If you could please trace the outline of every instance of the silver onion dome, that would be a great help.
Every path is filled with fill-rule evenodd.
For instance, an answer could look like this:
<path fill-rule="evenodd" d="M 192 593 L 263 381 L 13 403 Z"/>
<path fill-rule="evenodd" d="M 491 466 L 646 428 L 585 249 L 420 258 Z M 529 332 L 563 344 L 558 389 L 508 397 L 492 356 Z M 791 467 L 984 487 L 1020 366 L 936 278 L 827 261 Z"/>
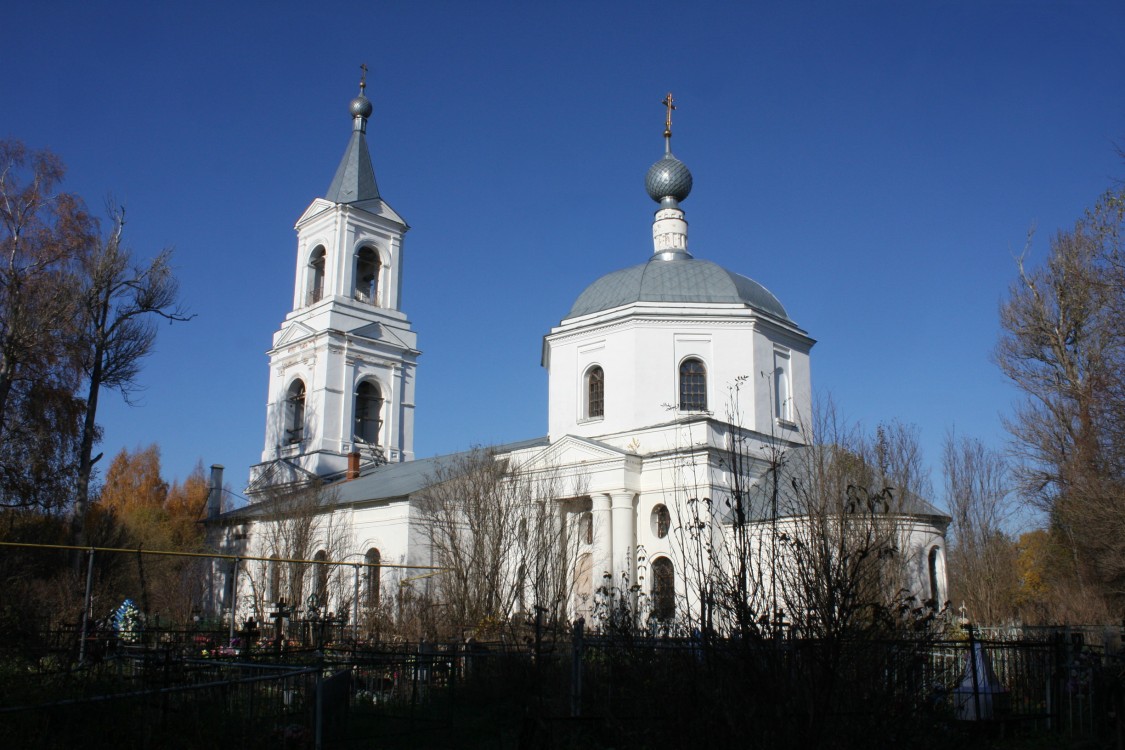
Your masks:
<path fill-rule="evenodd" d="M 373 104 L 362 93 L 350 101 L 349 108 L 350 112 L 353 117 L 359 116 L 366 118 L 370 117 L 373 111 Z"/>
<path fill-rule="evenodd" d="M 686 165 L 668 151 L 663 157 L 652 165 L 645 176 L 645 187 L 648 194 L 653 200 L 659 203 L 664 203 L 666 198 L 671 198 L 677 203 L 686 199 L 691 192 L 693 181 L 692 176 Z"/>

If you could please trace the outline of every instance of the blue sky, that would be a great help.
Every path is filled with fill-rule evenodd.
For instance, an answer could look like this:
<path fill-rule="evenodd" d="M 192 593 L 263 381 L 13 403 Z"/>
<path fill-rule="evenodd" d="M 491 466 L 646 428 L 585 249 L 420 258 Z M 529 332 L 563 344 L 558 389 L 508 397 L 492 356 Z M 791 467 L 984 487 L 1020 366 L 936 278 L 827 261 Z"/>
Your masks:
<path fill-rule="evenodd" d="M 360 62 L 371 66 L 368 93 L 376 108 L 367 132 L 381 193 L 410 224 L 403 305 L 420 336 L 415 452 L 421 456 L 546 433 L 546 375 L 539 365 L 541 340 L 590 281 L 650 255 L 653 205 L 643 190 L 644 171 L 662 154 L 663 94 L 676 94 L 675 152 L 692 170 L 696 185 L 685 207 L 694 253 L 763 282 L 818 343 L 812 358 L 814 388 L 831 393 L 846 416 L 872 426 L 884 418 L 919 425 L 930 463 L 939 464 L 941 438 L 949 427 L 1003 446 L 1002 417 L 1017 396 L 989 360 L 998 333 L 997 314 L 1029 227 L 1037 227 L 1032 258 L 1043 259 L 1048 239 L 1125 175 L 1114 145 L 1125 143 L 1125 2 L 966 2 L 759 3 L 575 2 L 183 3 L 22 3 L 6 10 L 0 61 L 0 135 L 56 151 L 70 166 L 66 186 L 98 209 L 108 194 L 127 207 L 129 243 L 143 257 L 171 244 L 192 323 L 162 327 L 136 408 L 111 395 L 100 411 L 106 453 L 157 442 L 168 479 L 185 476 L 197 461 L 226 464 L 228 481 L 239 491 L 263 446 L 269 340 L 291 305 L 297 216 L 328 186 L 351 131 L 347 103 L 356 93 Z"/>

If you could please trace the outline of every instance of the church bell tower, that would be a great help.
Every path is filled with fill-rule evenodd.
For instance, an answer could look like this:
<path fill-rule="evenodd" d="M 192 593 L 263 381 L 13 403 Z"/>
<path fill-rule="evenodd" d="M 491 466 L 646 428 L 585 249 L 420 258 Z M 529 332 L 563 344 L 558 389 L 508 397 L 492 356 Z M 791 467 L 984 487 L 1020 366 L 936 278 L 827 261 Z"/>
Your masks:
<path fill-rule="evenodd" d="M 273 338 L 269 356 L 270 376 L 263 462 L 252 468 L 250 491 L 316 477 L 328 477 L 362 464 L 407 461 L 413 458 L 414 387 L 417 358 L 416 335 L 401 308 L 403 241 L 409 225 L 381 198 L 366 140 L 366 126 L 374 108 L 365 94 L 365 75 L 358 96 L 349 103 L 353 132 L 325 196 L 315 199 L 296 222 L 297 246 L 293 306 Z"/>

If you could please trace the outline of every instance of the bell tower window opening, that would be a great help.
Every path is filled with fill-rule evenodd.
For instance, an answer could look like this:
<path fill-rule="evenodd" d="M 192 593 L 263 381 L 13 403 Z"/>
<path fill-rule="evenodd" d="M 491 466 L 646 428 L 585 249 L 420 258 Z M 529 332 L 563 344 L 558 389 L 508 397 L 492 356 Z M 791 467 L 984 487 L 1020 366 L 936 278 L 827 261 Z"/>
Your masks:
<path fill-rule="evenodd" d="M 687 358 L 681 364 L 679 370 L 679 410 L 684 411 L 707 411 L 707 392 L 706 369 L 702 361 L 696 358 Z"/>
<path fill-rule="evenodd" d="M 285 439 L 288 444 L 300 443 L 304 437 L 306 389 L 303 381 L 298 379 L 291 384 L 287 392 L 285 403 Z"/>
<path fill-rule="evenodd" d="M 378 386 L 368 381 L 360 382 L 356 391 L 355 402 L 355 436 L 358 441 L 374 445 L 379 443 L 379 436 L 382 424 L 381 414 L 384 401 Z"/>
<path fill-rule="evenodd" d="M 357 255 L 356 268 L 355 299 L 361 302 L 378 306 L 378 288 L 381 265 L 378 254 L 373 248 L 365 246 L 360 249 Z"/>
<path fill-rule="evenodd" d="M 604 417 L 604 370 L 599 366 L 594 366 L 587 371 L 586 380 L 586 410 L 585 417 L 590 420 Z"/>
<path fill-rule="evenodd" d="M 318 246 L 311 255 L 308 270 L 308 284 L 306 298 L 306 305 L 311 305 L 323 299 L 326 261 L 326 251 L 322 246 Z"/>

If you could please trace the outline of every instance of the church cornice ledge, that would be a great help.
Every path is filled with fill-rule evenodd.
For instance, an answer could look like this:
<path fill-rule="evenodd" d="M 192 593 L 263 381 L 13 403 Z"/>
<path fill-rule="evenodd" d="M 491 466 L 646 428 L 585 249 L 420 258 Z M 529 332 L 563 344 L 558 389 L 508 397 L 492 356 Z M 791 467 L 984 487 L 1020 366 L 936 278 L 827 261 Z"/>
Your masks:
<path fill-rule="evenodd" d="M 326 314 L 334 313 L 353 317 L 362 322 L 358 325 L 364 325 L 373 322 L 407 328 L 412 326 L 406 314 L 399 310 L 387 307 L 378 307 L 346 295 L 328 294 L 315 303 L 292 310 L 286 316 L 286 321 L 300 321 Z"/>
<path fill-rule="evenodd" d="M 678 328 L 742 328 L 748 330 L 768 330 L 790 342 L 796 349 L 798 344 L 809 348 L 817 342 L 800 329 L 791 325 L 779 323 L 745 308 L 749 314 L 734 317 L 716 314 L 691 316 L 671 314 L 663 315 L 646 314 L 642 315 L 634 314 L 613 317 L 600 321 L 594 319 L 572 326 L 568 323 L 555 327 L 543 338 L 551 342 L 567 342 L 592 335 L 603 335 L 629 328 L 647 327 Z"/>
<path fill-rule="evenodd" d="M 649 322 L 690 319 L 711 322 L 734 322 L 757 321 L 806 337 L 807 333 L 793 322 L 779 318 L 767 312 L 745 304 L 734 303 L 694 302 L 675 303 L 642 301 L 563 320 L 553 328 L 550 335 L 578 328 L 585 329 L 598 328 L 604 324 L 620 320 L 624 322 L 631 320 Z"/>
<path fill-rule="evenodd" d="M 407 368 L 417 367 L 414 359 L 422 352 L 398 340 L 376 339 L 334 329 L 310 331 L 285 339 L 275 345 L 266 353 L 272 357 L 276 357 L 280 363 L 286 363 L 294 359 L 302 359 L 325 352 L 338 355 L 345 354 L 350 358 L 363 357 L 378 360 L 386 359 Z"/>
<path fill-rule="evenodd" d="M 627 440 L 636 447 L 626 452 L 645 459 L 698 450 L 710 450 L 723 451 L 728 449 L 726 436 L 733 430 L 739 432 L 743 438 L 754 440 L 761 445 L 783 449 L 800 448 L 804 443 L 739 426 L 706 412 L 695 412 L 677 415 L 671 419 L 621 431 L 587 438 L 600 444 L 616 448 L 616 443 Z M 700 426 L 706 430 L 697 440 L 666 444 L 651 450 L 644 448 L 650 438 L 673 431 L 688 430 L 688 435 L 696 435 L 691 429 Z"/>

